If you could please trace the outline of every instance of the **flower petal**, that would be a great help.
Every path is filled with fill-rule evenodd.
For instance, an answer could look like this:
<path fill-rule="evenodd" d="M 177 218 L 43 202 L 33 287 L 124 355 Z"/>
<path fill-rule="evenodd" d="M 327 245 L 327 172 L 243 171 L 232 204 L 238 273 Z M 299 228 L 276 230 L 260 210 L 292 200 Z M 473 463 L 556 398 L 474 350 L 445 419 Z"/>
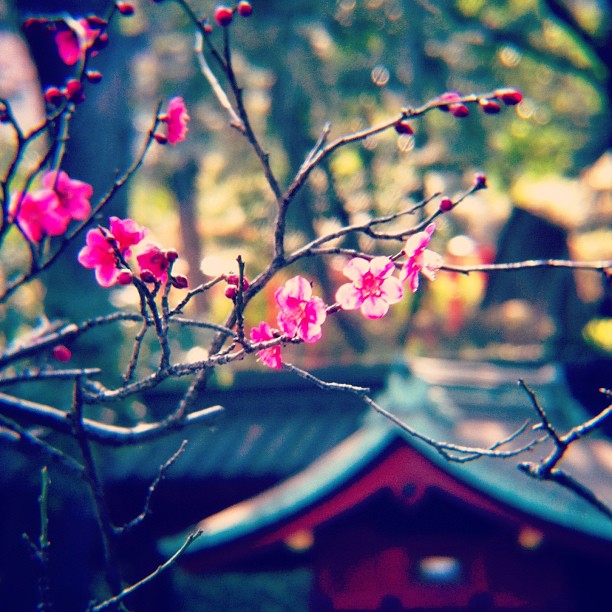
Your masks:
<path fill-rule="evenodd" d="M 357 308 L 361 305 L 363 300 L 361 292 L 351 283 L 346 283 L 339 287 L 336 293 L 335 298 L 343 310 L 353 310 Z"/>
<path fill-rule="evenodd" d="M 368 297 L 363 302 L 360 309 L 363 316 L 369 319 L 378 319 L 384 316 L 388 312 L 389 304 L 384 299 L 372 297 Z"/>
<path fill-rule="evenodd" d="M 389 257 L 383 256 L 379 256 L 372 259 L 369 263 L 369 269 L 372 274 L 376 277 L 380 279 L 386 278 L 392 274 L 395 268 L 393 261 Z"/>
<path fill-rule="evenodd" d="M 401 282 L 396 277 L 391 277 L 385 279 L 381 285 L 381 295 L 389 305 L 399 302 L 403 297 L 403 287 Z"/>

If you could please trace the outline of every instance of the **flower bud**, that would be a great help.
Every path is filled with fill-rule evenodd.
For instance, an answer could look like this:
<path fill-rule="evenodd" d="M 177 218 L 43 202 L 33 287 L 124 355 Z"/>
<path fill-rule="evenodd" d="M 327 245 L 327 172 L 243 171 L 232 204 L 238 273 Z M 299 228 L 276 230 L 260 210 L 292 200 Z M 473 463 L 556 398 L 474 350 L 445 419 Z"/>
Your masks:
<path fill-rule="evenodd" d="M 64 345 L 56 345 L 52 351 L 53 357 L 58 361 L 63 363 L 67 362 L 71 359 L 72 355 L 71 351 Z"/>
<path fill-rule="evenodd" d="M 69 79 L 66 83 L 65 90 L 67 98 L 72 102 L 76 104 L 82 103 L 85 99 L 82 83 L 77 79 Z"/>
<path fill-rule="evenodd" d="M 168 140 L 166 135 L 165 135 L 161 133 L 157 132 L 153 134 L 154 139 L 160 144 L 163 145 L 167 144 Z"/>
<path fill-rule="evenodd" d="M 414 131 L 407 119 L 402 119 L 395 124 L 395 129 L 398 134 L 403 135 L 413 135 Z"/>
<path fill-rule="evenodd" d="M 134 14 L 135 10 L 134 5 L 129 2 L 116 2 L 116 6 L 120 14 L 124 16 L 130 16 Z"/>
<path fill-rule="evenodd" d="M 232 300 L 235 300 L 238 294 L 238 289 L 236 285 L 231 284 L 226 287 L 224 294 L 226 297 Z"/>
<path fill-rule="evenodd" d="M 487 114 L 496 114 L 501 111 L 501 107 L 495 100 L 487 99 L 479 99 L 479 104 L 483 111 Z"/>
<path fill-rule="evenodd" d="M 252 13 L 253 9 L 251 4 L 247 1 L 243 0 L 237 4 L 237 11 L 240 16 L 245 17 L 249 17 Z"/>
<path fill-rule="evenodd" d="M 464 104 L 460 103 L 456 103 L 448 106 L 449 112 L 454 116 L 458 118 L 462 118 L 469 115 L 469 111 L 468 107 Z"/>
<path fill-rule="evenodd" d="M 171 282 L 172 286 L 178 289 L 184 289 L 188 288 L 189 284 L 187 277 L 183 275 L 176 275 L 171 277 Z"/>
<path fill-rule="evenodd" d="M 50 86 L 45 89 L 44 94 L 44 98 L 47 103 L 56 106 L 60 104 L 64 96 L 63 95 L 59 88 L 54 86 Z"/>
<path fill-rule="evenodd" d="M 215 9 L 214 14 L 214 18 L 216 22 L 219 26 L 224 27 L 228 26 L 232 21 L 233 17 L 233 13 L 232 9 L 224 5 L 218 5 Z"/>
<path fill-rule="evenodd" d="M 486 175 L 481 173 L 477 173 L 474 177 L 474 184 L 476 189 L 485 189 L 488 187 L 487 183 L 487 179 Z"/>
<path fill-rule="evenodd" d="M 85 74 L 85 75 L 87 79 L 90 83 L 95 84 L 99 83 L 102 79 L 102 74 L 100 71 L 92 70 L 88 70 Z"/>
<path fill-rule="evenodd" d="M 502 88 L 495 90 L 494 95 L 501 100 L 507 105 L 516 105 L 522 102 L 523 98 L 522 93 L 518 90 L 514 88 Z"/>
<path fill-rule="evenodd" d="M 108 22 L 103 18 L 96 15 L 91 15 L 86 18 L 87 23 L 90 27 L 97 30 L 101 29 L 108 25 Z"/>
<path fill-rule="evenodd" d="M 455 102 L 461 98 L 461 94 L 458 92 L 445 92 L 438 97 L 438 101 L 451 102 Z M 440 110 L 444 112 L 449 112 L 449 104 L 444 104 L 437 107 Z"/>
<path fill-rule="evenodd" d="M 117 281 L 119 285 L 125 286 L 131 284 L 133 279 L 133 275 L 131 271 L 127 270 L 121 270 L 118 275 L 117 277 Z"/>
<path fill-rule="evenodd" d="M 143 270 L 140 274 L 140 278 L 143 282 L 148 283 L 155 283 L 156 279 L 154 275 L 151 271 L 147 270 Z"/>
<path fill-rule="evenodd" d="M 175 261 L 179 258 L 179 256 L 178 252 L 174 249 L 167 249 L 166 251 L 165 249 L 165 254 L 166 258 L 169 263 L 173 263 Z"/>
<path fill-rule="evenodd" d="M 451 199 L 447 197 L 443 197 L 440 201 L 439 206 L 440 211 L 444 212 L 448 212 L 449 211 L 453 208 L 454 204 Z"/>
<path fill-rule="evenodd" d="M 213 27 L 210 23 L 207 18 L 205 18 L 200 21 L 204 33 L 208 34 L 212 33 L 213 29 Z"/>

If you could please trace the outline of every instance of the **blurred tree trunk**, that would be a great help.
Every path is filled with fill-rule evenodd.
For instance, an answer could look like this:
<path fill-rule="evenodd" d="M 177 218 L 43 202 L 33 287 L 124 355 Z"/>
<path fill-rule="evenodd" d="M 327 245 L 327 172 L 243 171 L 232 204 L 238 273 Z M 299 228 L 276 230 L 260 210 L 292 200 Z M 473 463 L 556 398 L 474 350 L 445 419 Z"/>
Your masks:
<path fill-rule="evenodd" d="M 77 107 L 70 125 L 70 132 L 62 168 L 69 176 L 90 183 L 94 189 L 93 203 L 104 195 L 120 172 L 124 171 L 129 164 L 133 133 L 129 105 L 129 61 L 136 43 L 134 39 L 119 35 L 110 28 L 110 44 L 91 60 L 91 68 L 102 72 L 103 82 L 99 85 L 85 84 L 85 102 Z M 47 315 L 51 318 L 64 318 L 76 320 L 102 313 L 107 309 L 106 299 L 97 291 L 91 291 L 92 285 L 91 272 L 78 264 L 76 257 L 83 240 L 77 240 L 62 261 L 62 266 L 53 266 L 44 276 L 47 291 L 45 301 Z M 72 68 L 64 64 L 59 57 L 53 35 L 43 28 L 34 27 L 23 30 L 39 75 L 42 90 L 51 85 L 60 86 L 73 74 Z M 28 16 L 70 14 L 76 16 L 105 13 L 108 2 L 97 0 L 14 0 L 15 10 L 20 26 Z M 127 214 L 127 190 L 124 186 L 113 198 L 101 216 L 100 222 L 104 224 L 110 214 L 123 217 Z M 71 295 L 72 299 L 66 299 L 66 295 Z"/>

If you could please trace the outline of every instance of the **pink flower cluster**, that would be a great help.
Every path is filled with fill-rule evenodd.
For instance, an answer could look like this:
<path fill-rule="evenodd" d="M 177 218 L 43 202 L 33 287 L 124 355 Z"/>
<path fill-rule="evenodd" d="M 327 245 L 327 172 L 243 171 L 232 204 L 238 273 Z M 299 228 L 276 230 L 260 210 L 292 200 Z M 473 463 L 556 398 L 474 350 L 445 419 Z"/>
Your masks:
<path fill-rule="evenodd" d="M 376 257 L 369 261 L 358 257 L 351 260 L 345 267 L 343 273 L 351 282 L 343 285 L 337 290 L 336 299 L 342 310 L 353 310 L 359 308 L 363 316 L 369 319 L 377 319 L 383 317 L 388 311 L 390 305 L 399 302 L 403 296 L 403 283 L 408 281 L 411 291 L 416 293 L 419 283 L 419 272 L 432 280 L 442 264 L 441 256 L 426 248 L 435 229 L 435 224 L 430 223 L 425 230 L 409 237 L 402 252 L 407 258 L 401 269 L 399 279 L 393 276 L 396 266 L 390 258 L 382 256 Z"/>
<path fill-rule="evenodd" d="M 407 258 L 400 271 L 399 278 L 394 276 L 396 265 L 390 257 L 379 256 L 369 260 L 358 256 L 349 261 L 342 272 L 351 281 L 341 285 L 336 292 L 336 300 L 342 310 L 360 309 L 362 315 L 369 319 L 379 319 L 387 313 L 391 305 L 400 301 L 404 294 L 403 283 L 407 281 L 412 292 L 417 292 L 420 272 L 432 281 L 442 264 L 442 256 L 426 248 L 435 230 L 435 224 L 431 223 L 423 231 L 413 235 L 407 241 L 402 252 Z M 317 342 L 322 337 L 322 327 L 327 315 L 327 309 L 321 298 L 312 295 L 312 285 L 302 276 L 294 276 L 275 292 L 275 299 L 278 309 L 277 322 L 279 329 L 273 329 L 266 321 L 251 329 L 250 340 L 256 343 L 271 341 L 284 335 L 285 339 L 296 339 L 309 343 Z M 280 343 L 256 351 L 259 361 L 272 368 L 278 369 L 282 367 Z"/>
<path fill-rule="evenodd" d="M 111 216 L 108 229 L 100 228 L 89 230 L 86 237 L 86 245 L 78 253 L 78 260 L 85 268 L 94 269 L 97 282 L 103 287 L 108 288 L 118 283 L 124 285 L 132 282 L 133 275 L 126 261 L 132 254 L 131 247 L 138 245 L 145 237 L 147 230 L 131 219 L 121 219 Z M 174 249 L 163 250 L 155 244 L 147 244 L 142 252 L 136 257 L 140 271 L 141 280 L 148 283 L 165 283 L 168 279 L 168 271 L 171 264 L 178 258 L 178 254 Z M 186 288 L 188 284 L 187 279 L 179 274 L 171 278 L 172 285 L 178 288 Z"/>
<path fill-rule="evenodd" d="M 42 188 L 28 193 L 17 192 L 12 195 L 9 212 L 12 221 L 16 221 L 26 237 L 33 242 L 39 242 L 46 236 L 58 236 L 65 233 L 71 220 L 83 221 L 88 217 L 91 211 L 90 199 L 93 193 L 93 188 L 88 184 L 78 180 L 72 179 L 63 171 L 49 171 L 42 177 Z"/>
<path fill-rule="evenodd" d="M 309 281 L 300 276 L 295 276 L 275 291 L 275 300 L 279 310 L 277 317 L 277 321 L 280 331 L 271 328 L 267 323 L 263 322 L 251 330 L 251 341 L 256 342 L 268 341 L 283 334 L 289 339 L 298 339 L 307 343 L 317 342 L 322 336 L 322 325 L 326 318 L 327 312 L 324 302 L 320 297 L 312 295 L 312 287 Z M 261 362 L 270 367 L 278 369 L 282 367 L 281 354 L 281 349 L 278 344 L 258 351 L 258 357 Z"/>

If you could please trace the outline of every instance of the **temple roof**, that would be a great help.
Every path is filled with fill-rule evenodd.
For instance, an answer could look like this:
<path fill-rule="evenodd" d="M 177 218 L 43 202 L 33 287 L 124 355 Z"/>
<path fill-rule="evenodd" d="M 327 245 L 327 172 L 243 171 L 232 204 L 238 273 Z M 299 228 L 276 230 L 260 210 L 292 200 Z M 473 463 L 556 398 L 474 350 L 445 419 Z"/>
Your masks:
<path fill-rule="evenodd" d="M 270 530 L 310 511 L 363 474 L 399 440 L 413 449 L 434 467 L 498 505 L 501 511 L 507 510 L 582 534 L 612 541 L 612 521 L 585 501 L 557 484 L 535 481 L 517 469 L 517 463 L 524 460 L 537 461 L 552 450 L 548 442 L 539 445 L 525 456 L 504 459 L 487 457 L 467 463 L 449 462 L 430 446 L 406 434 L 377 413 L 370 412 L 364 419 L 362 426 L 298 473 L 262 493 L 203 520 L 197 525 L 206 535 L 191 545 L 186 554 L 191 555 L 231 543 L 246 536 Z M 463 445 L 485 448 L 509 436 L 527 420 L 537 424 L 537 416 L 527 394 L 516 383 L 520 377 L 537 392 L 538 399 L 561 434 L 588 418 L 580 406 L 571 399 L 560 369 L 553 365 L 515 366 L 419 359 L 406 365 L 399 364 L 389 375 L 386 387 L 376 398 L 378 402 L 416 430 L 435 439 Z M 564 459 L 563 468 L 612 506 L 612 444 L 606 438 L 594 436 L 574 444 Z M 161 541 L 163 553 L 172 553 L 183 542 L 185 535 L 181 535 Z M 501 449 L 516 448 L 535 435 L 528 427 L 525 432 Z M 407 464 L 404 477 L 407 484 L 411 479 L 411 467 Z"/>

